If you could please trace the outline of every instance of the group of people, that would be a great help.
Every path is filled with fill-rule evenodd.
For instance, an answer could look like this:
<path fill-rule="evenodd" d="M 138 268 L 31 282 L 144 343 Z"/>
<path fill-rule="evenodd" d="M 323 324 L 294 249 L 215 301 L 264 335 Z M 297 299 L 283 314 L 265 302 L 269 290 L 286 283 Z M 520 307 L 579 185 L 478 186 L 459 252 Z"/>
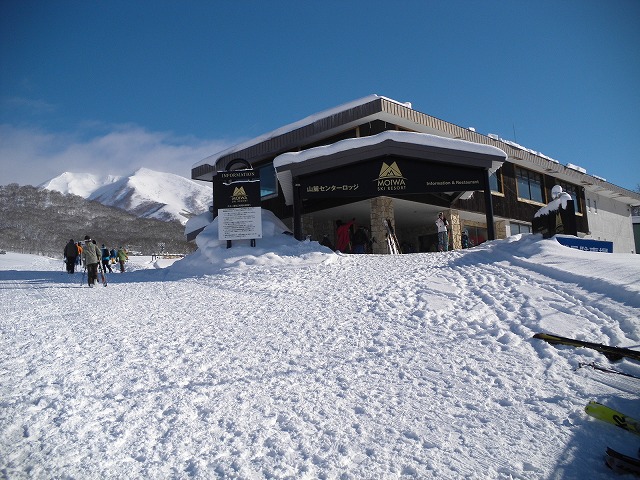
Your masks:
<path fill-rule="evenodd" d="M 355 218 L 344 223 L 341 219 L 336 221 L 336 245 L 334 246 L 326 233 L 320 243 L 320 244 L 337 251 L 356 254 L 371 253 L 372 249 L 372 242 L 365 228 L 360 225 L 354 232 Z M 440 212 L 435 222 L 438 234 L 438 251 L 448 251 L 449 247 L 449 223 L 443 212 Z M 463 231 L 463 248 L 467 248 L 469 245 L 467 230 Z"/>
<path fill-rule="evenodd" d="M 86 269 L 88 276 L 88 283 L 91 288 L 98 279 L 98 270 L 101 264 L 102 271 L 106 273 L 107 270 L 112 273 L 111 264 L 119 263 L 121 273 L 125 273 L 125 263 L 128 259 L 128 254 L 125 248 L 120 246 L 118 250 L 113 249 L 109 249 L 102 243 L 102 248 L 98 247 L 97 242 L 86 235 L 83 243 L 77 242 L 72 239 L 68 242 L 64 249 L 64 259 L 68 273 L 73 274 L 76 266 L 82 262 Z"/>
<path fill-rule="evenodd" d="M 345 253 L 362 254 L 367 253 L 371 253 L 372 249 L 372 243 L 365 228 L 361 225 L 354 229 L 355 223 L 355 218 L 345 223 L 341 220 L 336 220 L 336 245 L 334 246 L 326 233 L 320 243 L 320 244 L 333 250 Z"/>
<path fill-rule="evenodd" d="M 449 227 L 449 223 L 448 221 L 442 212 L 440 212 L 435 222 L 438 232 L 438 251 L 448 251 L 449 241 L 449 235 L 448 231 Z M 473 244 L 469 236 L 469 231 L 465 228 L 461 234 L 461 245 L 463 249 L 470 248 Z"/>

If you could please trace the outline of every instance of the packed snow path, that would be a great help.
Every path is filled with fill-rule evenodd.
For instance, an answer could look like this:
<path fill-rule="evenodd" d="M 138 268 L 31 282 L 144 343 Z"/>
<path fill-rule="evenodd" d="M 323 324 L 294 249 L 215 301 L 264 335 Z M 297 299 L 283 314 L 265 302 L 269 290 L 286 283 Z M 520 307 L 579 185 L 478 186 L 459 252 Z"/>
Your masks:
<path fill-rule="evenodd" d="M 79 277 L 37 267 L 0 272 L 1 351 L 0 392 L 0 472 L 8 478 L 506 478 L 611 478 L 602 457 L 607 445 L 632 454 L 634 435 L 589 419 L 582 410 L 589 400 L 599 400 L 640 418 L 640 381 L 576 367 L 583 361 L 611 365 L 595 351 L 552 346 L 530 337 L 540 330 L 619 346 L 638 347 L 640 340 L 640 262 L 633 256 L 579 253 L 553 243 L 524 239 L 456 252 L 391 256 L 343 256 L 324 254 L 307 263 L 255 265 L 242 261 L 211 276 L 172 268 L 111 275 L 109 287 L 81 288 Z M 625 360 L 614 367 L 640 376 L 640 365 Z"/>

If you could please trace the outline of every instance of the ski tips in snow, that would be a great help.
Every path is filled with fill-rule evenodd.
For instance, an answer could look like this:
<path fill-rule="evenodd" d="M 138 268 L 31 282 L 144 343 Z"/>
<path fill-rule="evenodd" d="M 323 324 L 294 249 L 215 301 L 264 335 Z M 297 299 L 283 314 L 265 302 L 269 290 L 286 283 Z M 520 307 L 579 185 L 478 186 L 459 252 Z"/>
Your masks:
<path fill-rule="evenodd" d="M 588 342 L 546 333 L 537 333 L 532 337 L 534 338 L 543 340 L 553 345 L 566 345 L 576 347 L 581 347 L 596 350 L 603 354 L 611 361 L 618 361 L 624 358 L 640 361 L 640 351 L 633 350 L 628 348 L 611 346 L 592 342 Z"/>
<path fill-rule="evenodd" d="M 595 350 L 603 354 L 611 361 L 618 361 L 626 358 L 640 362 L 640 351 L 569 338 L 547 333 L 536 333 L 533 338 L 544 340 L 552 345 L 564 345 Z M 636 435 L 640 435 L 640 421 L 633 418 L 596 401 L 591 401 L 583 408 L 589 416 L 610 424 Z M 633 474 L 640 477 L 640 459 L 629 457 L 608 447 L 604 458 L 606 466 L 616 473 L 623 474 Z M 601 371 L 637 378 L 636 376 L 620 371 L 601 366 L 594 363 L 581 363 L 579 367 L 588 366 Z"/>
<path fill-rule="evenodd" d="M 636 476 L 640 476 L 640 459 L 629 456 L 619 452 L 609 447 L 608 446 L 605 455 L 605 463 L 610 469 L 616 473 L 623 474 L 632 474 Z"/>
<path fill-rule="evenodd" d="M 608 423 L 640 436 L 640 422 L 633 418 L 598 402 L 594 401 L 590 401 L 585 408 L 585 412 L 592 417 L 602 421 Z"/>

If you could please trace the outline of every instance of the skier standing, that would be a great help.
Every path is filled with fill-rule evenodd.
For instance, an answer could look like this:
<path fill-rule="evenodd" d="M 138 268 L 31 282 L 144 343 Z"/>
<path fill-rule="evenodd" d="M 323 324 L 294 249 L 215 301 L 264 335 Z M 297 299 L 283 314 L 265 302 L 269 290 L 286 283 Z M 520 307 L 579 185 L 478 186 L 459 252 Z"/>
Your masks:
<path fill-rule="evenodd" d="M 98 277 L 98 267 L 101 257 L 101 252 L 98 246 L 92 242 L 91 238 L 87 235 L 85 238 L 85 245 L 83 249 L 82 258 L 88 274 L 88 283 L 90 287 L 93 287 Z"/>
<path fill-rule="evenodd" d="M 76 261 L 77 253 L 78 253 L 77 248 L 72 238 L 66 245 L 64 251 L 64 255 L 66 263 L 66 269 L 69 274 L 73 274 Z"/>
<path fill-rule="evenodd" d="M 110 265 L 110 252 L 108 248 L 103 244 L 102 245 L 101 254 L 103 270 L 105 274 L 107 270 L 108 267 L 109 272 L 113 274 L 113 272 Z"/>
<path fill-rule="evenodd" d="M 465 228 L 463 231 L 461 238 L 462 246 L 463 249 L 469 248 L 470 246 L 468 230 Z"/>
<path fill-rule="evenodd" d="M 125 273 L 125 268 L 124 263 L 128 260 L 128 256 L 126 250 L 121 246 L 118 251 L 117 254 L 118 260 L 120 265 L 120 269 L 121 273 Z"/>
<path fill-rule="evenodd" d="M 446 218 L 442 212 L 440 212 L 435 222 L 438 232 L 438 251 L 448 251 L 448 222 Z"/>
<path fill-rule="evenodd" d="M 79 267 L 81 265 L 82 261 L 82 253 L 83 249 L 80 240 L 76 245 L 77 250 L 76 265 L 77 266 Z"/>

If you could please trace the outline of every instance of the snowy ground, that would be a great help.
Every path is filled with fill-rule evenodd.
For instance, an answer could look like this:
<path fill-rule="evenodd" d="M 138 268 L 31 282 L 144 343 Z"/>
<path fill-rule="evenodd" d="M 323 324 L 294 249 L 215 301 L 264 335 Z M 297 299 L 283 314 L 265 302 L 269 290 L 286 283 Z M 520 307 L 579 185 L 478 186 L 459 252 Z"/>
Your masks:
<path fill-rule="evenodd" d="M 14 254 L 0 255 L 0 478 L 103 478 L 379 479 L 408 478 L 481 479 L 605 479 L 613 475 L 602 462 L 606 445 L 635 456 L 640 445 L 640 437 L 587 417 L 583 409 L 589 400 L 601 401 L 640 419 L 640 380 L 578 367 L 591 361 L 640 376 L 640 365 L 627 360 L 612 364 L 595 351 L 552 346 L 530 337 L 539 330 L 619 346 L 640 348 L 640 256 L 581 252 L 535 236 L 514 237 L 462 251 L 394 256 L 347 256 L 330 253 L 313 241 L 278 249 L 266 240 L 253 250 L 241 245 L 228 250 L 202 244 L 195 255 L 170 266 L 132 257 L 127 274 L 110 274 L 108 288 L 81 286 L 81 274 L 64 274 L 61 260 Z"/>

